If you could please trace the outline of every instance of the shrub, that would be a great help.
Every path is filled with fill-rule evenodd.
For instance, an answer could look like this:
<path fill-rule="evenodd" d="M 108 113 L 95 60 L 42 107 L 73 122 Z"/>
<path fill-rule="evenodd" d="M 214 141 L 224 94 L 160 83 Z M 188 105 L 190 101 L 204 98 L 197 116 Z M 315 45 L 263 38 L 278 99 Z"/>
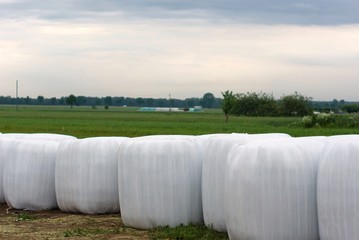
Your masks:
<path fill-rule="evenodd" d="M 312 116 L 308 115 L 306 117 L 305 115 L 302 119 L 302 122 L 305 128 L 310 128 L 314 126 L 315 125 L 315 121 Z"/>
<path fill-rule="evenodd" d="M 315 115 L 312 116 L 308 115 L 303 117 L 301 123 L 297 123 L 297 126 L 300 125 L 306 128 L 310 128 L 315 126 L 318 127 L 326 127 L 347 128 L 352 128 L 359 127 L 359 115 L 337 115 L 322 113 L 323 114 Z"/>
<path fill-rule="evenodd" d="M 237 99 L 233 106 L 232 113 L 237 115 L 254 116 L 277 116 L 278 114 L 277 107 L 277 103 L 272 94 L 262 93 L 263 92 L 257 93 L 253 92 L 253 93 L 242 94 L 237 94 Z"/>
<path fill-rule="evenodd" d="M 348 113 L 354 113 L 359 112 L 359 104 L 346 104 L 348 105 L 344 105 L 342 108 L 342 110 Z"/>
<path fill-rule="evenodd" d="M 317 123 L 322 127 L 326 127 L 334 124 L 335 123 L 335 119 L 333 115 L 331 114 L 324 113 L 317 115 L 316 119 L 316 123 Z"/>
<path fill-rule="evenodd" d="M 355 116 L 348 117 L 348 127 L 359 127 L 359 115 L 353 115 Z"/>
<path fill-rule="evenodd" d="M 290 95 L 284 96 L 279 100 L 280 110 L 280 114 L 284 116 L 291 116 L 295 115 L 302 116 L 309 115 L 313 113 L 313 110 L 311 106 L 311 98 L 306 97 L 301 95 L 296 92 L 294 94 Z"/>

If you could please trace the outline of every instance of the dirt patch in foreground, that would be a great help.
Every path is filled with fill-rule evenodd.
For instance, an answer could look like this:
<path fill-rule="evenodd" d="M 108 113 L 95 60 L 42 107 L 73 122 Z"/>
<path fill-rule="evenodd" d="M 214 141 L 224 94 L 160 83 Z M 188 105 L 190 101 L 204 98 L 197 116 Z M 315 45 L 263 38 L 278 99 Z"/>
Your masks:
<path fill-rule="evenodd" d="M 148 239 L 148 231 L 129 228 L 124 226 L 122 222 L 119 214 L 97 215 L 88 215 L 65 213 L 58 210 L 50 211 L 42 211 L 38 212 L 30 211 L 21 211 L 12 209 L 8 209 L 8 206 L 4 204 L 0 204 L 0 239 L 74 239 Z"/>

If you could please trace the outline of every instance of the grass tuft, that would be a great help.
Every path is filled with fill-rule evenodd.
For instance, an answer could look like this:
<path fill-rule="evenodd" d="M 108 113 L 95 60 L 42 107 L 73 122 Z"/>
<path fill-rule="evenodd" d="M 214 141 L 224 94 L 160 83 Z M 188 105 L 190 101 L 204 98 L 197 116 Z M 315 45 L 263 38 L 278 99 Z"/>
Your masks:
<path fill-rule="evenodd" d="M 112 232 L 113 231 L 109 230 L 98 228 L 93 229 L 89 228 L 77 228 L 73 229 L 70 229 L 65 231 L 63 235 L 65 237 L 70 237 L 83 236 L 94 235 L 98 235 L 112 233 Z"/>
<path fill-rule="evenodd" d="M 37 219 L 37 217 L 33 215 L 26 213 L 19 213 L 18 215 L 17 213 L 16 221 L 28 221 Z"/>
<path fill-rule="evenodd" d="M 164 239 L 187 240 L 217 240 L 228 239 L 228 235 L 225 233 L 221 233 L 217 232 L 211 228 L 201 225 L 189 224 L 191 225 L 184 226 L 182 225 L 174 228 L 170 228 L 169 226 L 155 228 L 149 231 L 149 235 L 150 239 Z"/>

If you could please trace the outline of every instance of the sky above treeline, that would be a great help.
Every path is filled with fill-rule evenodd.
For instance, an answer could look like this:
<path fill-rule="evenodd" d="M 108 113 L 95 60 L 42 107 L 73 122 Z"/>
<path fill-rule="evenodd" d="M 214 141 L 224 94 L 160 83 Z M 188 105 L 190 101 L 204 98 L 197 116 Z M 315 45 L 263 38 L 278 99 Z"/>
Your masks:
<path fill-rule="evenodd" d="M 70 0 L 54 1 L 32 0 L 0 0 L 0 96 L 15 96 L 15 82 L 19 80 L 19 97 L 31 96 L 59 97 L 71 94 L 87 96 L 120 96 L 166 98 L 171 94 L 172 98 L 202 97 L 204 93 L 211 92 L 218 98 L 224 90 L 231 90 L 236 93 L 261 92 L 272 93 L 277 98 L 296 91 L 315 100 L 359 100 L 359 0 L 351 0 L 214 0 Z"/>

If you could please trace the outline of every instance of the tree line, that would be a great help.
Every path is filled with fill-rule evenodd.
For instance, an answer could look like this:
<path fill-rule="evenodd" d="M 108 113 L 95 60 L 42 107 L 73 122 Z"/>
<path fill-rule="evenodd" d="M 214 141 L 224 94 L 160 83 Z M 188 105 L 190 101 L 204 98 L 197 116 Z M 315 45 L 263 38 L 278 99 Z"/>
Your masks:
<path fill-rule="evenodd" d="M 102 97 L 76 96 L 72 94 L 58 98 L 55 97 L 47 98 L 43 96 L 39 96 L 35 98 L 26 97 L 14 98 L 10 96 L 0 96 L 0 104 L 6 104 L 33 105 L 60 105 L 83 106 L 124 106 L 147 107 L 169 107 L 188 108 L 196 106 L 201 106 L 205 108 L 220 108 L 221 103 L 221 99 L 216 97 L 211 93 L 205 93 L 202 98 L 188 98 L 184 99 L 168 98 L 145 98 L 139 97 L 135 98 L 129 97 L 114 97 L 110 96 Z"/>
<path fill-rule="evenodd" d="M 359 102 L 347 102 L 343 99 L 339 100 L 335 99 L 331 101 L 313 101 L 312 98 L 296 93 L 289 95 L 283 96 L 279 99 L 275 99 L 272 94 L 260 92 L 259 93 L 253 92 L 235 94 L 230 91 L 223 92 L 221 98 L 216 97 L 210 92 L 205 93 L 200 99 L 195 97 L 183 99 L 170 98 L 145 98 L 139 97 L 135 98 L 122 96 L 118 97 L 108 96 L 104 97 L 76 96 L 72 94 L 58 98 L 54 97 L 48 98 L 40 95 L 35 98 L 26 97 L 14 98 L 10 96 L 0 96 L 0 104 L 39 105 L 61 105 L 80 106 L 108 106 L 158 107 L 169 107 L 188 108 L 196 106 L 201 106 L 204 108 L 222 108 L 225 112 L 236 115 L 257 116 L 282 116 L 297 115 L 302 116 L 311 111 L 326 112 L 349 112 L 347 113 L 359 112 Z M 235 104 L 229 103 L 225 101 L 227 97 L 224 93 L 231 94 L 231 102 L 234 100 Z"/>

